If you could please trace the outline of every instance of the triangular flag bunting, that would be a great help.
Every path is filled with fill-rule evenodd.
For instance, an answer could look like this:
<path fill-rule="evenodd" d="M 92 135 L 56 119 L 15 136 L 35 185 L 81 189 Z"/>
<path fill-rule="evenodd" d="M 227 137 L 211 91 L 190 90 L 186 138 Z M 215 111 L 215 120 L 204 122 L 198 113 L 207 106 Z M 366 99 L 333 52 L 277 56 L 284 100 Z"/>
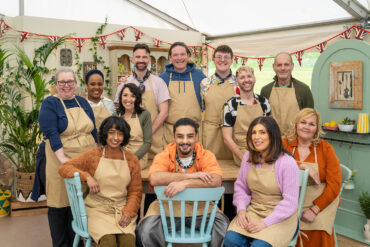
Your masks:
<path fill-rule="evenodd" d="M 238 59 L 240 58 L 235 56 L 234 59 L 235 63 L 238 64 Z"/>
<path fill-rule="evenodd" d="M 324 43 L 321 43 L 317 45 L 316 46 L 316 47 L 319 51 L 321 53 L 325 50 L 327 42 L 322 42 Z"/>
<path fill-rule="evenodd" d="M 81 38 L 76 38 L 73 40 L 75 40 L 77 48 L 78 48 L 78 52 L 80 53 L 82 49 L 82 47 L 85 41 L 85 39 Z"/>
<path fill-rule="evenodd" d="M 299 51 L 295 53 L 295 55 L 297 59 L 300 66 L 302 65 L 302 59 L 304 52 L 305 51 Z"/>
<path fill-rule="evenodd" d="M 21 43 L 29 37 L 33 35 L 27 32 L 20 32 L 22 33 L 21 36 L 21 40 L 20 41 Z"/>
<path fill-rule="evenodd" d="M 352 29 L 349 29 L 340 34 L 340 37 L 343 39 L 350 39 L 350 35 L 352 31 Z"/>
<path fill-rule="evenodd" d="M 118 32 L 117 33 L 117 34 L 120 38 L 122 41 L 125 36 L 125 33 L 126 29 L 123 29 Z"/>
<path fill-rule="evenodd" d="M 198 53 L 196 47 L 192 47 L 192 52 L 193 50 L 194 57 L 197 57 Z"/>
<path fill-rule="evenodd" d="M 157 39 L 154 39 L 155 47 L 157 47 L 158 48 L 161 44 L 163 42 Z"/>
<path fill-rule="evenodd" d="M 135 38 L 137 42 L 140 38 L 141 40 L 141 36 L 143 33 L 141 31 L 137 30 L 135 30 Z"/>
<path fill-rule="evenodd" d="M 104 50 L 105 48 L 106 42 L 105 41 L 107 37 L 105 36 L 99 36 L 99 42 L 101 45 Z"/>
<path fill-rule="evenodd" d="M 48 36 L 49 39 L 54 43 L 60 39 L 60 37 L 56 36 Z"/>
<path fill-rule="evenodd" d="M 260 72 L 261 71 L 265 58 L 258 58 L 257 60 L 259 68 Z"/>
<path fill-rule="evenodd" d="M 5 32 L 9 30 L 9 26 L 6 24 L 4 23 L 6 22 L 2 22 L 1 24 L 0 22 L 0 39 L 2 37 Z"/>
<path fill-rule="evenodd" d="M 242 59 L 242 66 L 244 66 L 248 60 L 248 58 L 244 57 Z"/>
<path fill-rule="evenodd" d="M 359 40 L 363 40 L 363 39 L 367 33 L 365 30 L 361 29 L 355 28 L 355 32 L 356 32 L 355 38 Z"/>

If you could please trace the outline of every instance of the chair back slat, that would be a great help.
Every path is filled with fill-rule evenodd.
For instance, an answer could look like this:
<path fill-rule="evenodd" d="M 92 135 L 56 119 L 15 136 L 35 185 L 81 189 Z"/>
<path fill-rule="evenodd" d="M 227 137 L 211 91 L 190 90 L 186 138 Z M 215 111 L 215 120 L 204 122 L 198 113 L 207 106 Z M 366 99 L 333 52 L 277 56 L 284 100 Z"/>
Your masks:
<path fill-rule="evenodd" d="M 79 173 L 75 172 L 73 178 L 68 178 L 64 179 L 69 200 L 73 218 L 72 227 L 77 236 L 80 236 L 88 239 L 88 243 L 91 243 L 91 238 L 88 232 L 88 221 L 86 213 L 86 210 L 84 202 L 81 183 Z"/>
<path fill-rule="evenodd" d="M 191 226 L 191 238 L 194 238 L 195 234 L 196 219 L 197 215 L 198 201 L 195 201 L 193 205 L 192 221 Z"/>
<path fill-rule="evenodd" d="M 223 187 L 215 188 L 189 188 L 171 198 L 166 197 L 163 192 L 166 187 L 164 186 L 156 186 L 154 189 L 160 204 L 160 210 L 163 229 L 166 241 L 170 244 L 175 243 L 208 243 L 211 239 L 211 233 L 217 210 L 217 204 L 225 190 Z M 181 208 L 180 225 L 180 229 L 176 229 L 175 219 L 173 209 L 173 201 L 180 201 Z M 193 202 L 191 225 L 189 229 L 186 225 L 185 215 L 187 202 Z M 199 230 L 196 230 L 197 215 L 199 202 L 204 202 L 205 207 L 204 207 L 202 219 Z M 168 201 L 168 204 L 171 228 L 171 232 L 169 234 L 165 211 L 163 201 Z M 213 206 L 210 214 L 208 214 L 210 205 Z"/>
<path fill-rule="evenodd" d="M 346 166 L 342 164 L 340 164 L 341 170 L 341 180 L 342 184 L 341 182 L 340 196 L 342 192 L 346 181 L 350 179 L 352 175 L 352 171 Z"/>

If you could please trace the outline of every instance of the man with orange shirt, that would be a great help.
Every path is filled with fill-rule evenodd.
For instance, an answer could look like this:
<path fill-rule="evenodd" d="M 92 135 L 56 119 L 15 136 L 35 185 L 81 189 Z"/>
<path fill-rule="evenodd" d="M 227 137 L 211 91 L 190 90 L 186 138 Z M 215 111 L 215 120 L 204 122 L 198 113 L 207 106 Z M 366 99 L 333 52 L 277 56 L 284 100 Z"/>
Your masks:
<path fill-rule="evenodd" d="M 166 149 L 155 157 L 152 164 L 149 169 L 149 181 L 152 186 L 167 186 L 164 192 L 167 196 L 172 197 L 188 188 L 220 187 L 222 183 L 222 171 L 213 153 L 207 150 L 203 149 L 202 145 L 198 140 L 198 124 L 188 118 L 182 118 L 177 121 L 174 126 L 174 142 L 167 145 Z M 158 201 L 156 200 L 150 206 L 144 218 L 137 227 L 136 232 L 137 245 L 146 247 L 165 246 L 165 242 L 160 215 Z M 217 212 L 212 232 L 212 238 L 210 246 L 216 247 L 223 246 L 223 241 L 229 222 L 228 218 L 221 213 Z M 186 224 L 191 224 L 191 217 L 186 217 Z M 174 205 L 174 212 L 176 217 L 180 214 Z M 200 207 L 198 215 L 203 215 L 203 209 Z M 176 226 L 180 224 L 180 218 L 176 218 Z M 197 216 L 197 223 L 201 223 L 201 217 Z M 192 211 L 192 205 L 189 205 L 190 211 Z"/>

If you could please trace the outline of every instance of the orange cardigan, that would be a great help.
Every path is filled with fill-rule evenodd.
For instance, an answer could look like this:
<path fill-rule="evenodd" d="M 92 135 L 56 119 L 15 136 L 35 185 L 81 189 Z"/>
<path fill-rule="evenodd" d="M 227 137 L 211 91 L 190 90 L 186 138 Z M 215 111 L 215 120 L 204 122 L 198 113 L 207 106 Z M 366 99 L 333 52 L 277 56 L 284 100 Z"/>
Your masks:
<path fill-rule="evenodd" d="M 325 140 L 321 139 L 320 143 L 316 147 L 317 159 L 319 170 L 320 178 L 321 182 L 325 182 L 326 186 L 322 194 L 314 200 L 314 204 L 318 206 L 322 210 L 326 208 L 339 194 L 341 185 L 341 176 L 340 163 L 338 159 L 332 146 Z M 298 141 L 296 140 L 289 144 L 287 138 L 283 138 L 283 143 L 285 147 L 288 151 L 292 152 L 294 147 L 296 147 L 296 150 L 294 154 L 294 158 L 296 159 L 298 165 L 300 165 L 299 160 L 300 162 L 299 154 L 297 149 Z M 310 153 L 304 162 L 308 162 L 315 163 L 314 148 L 313 143 L 310 147 Z"/>
<path fill-rule="evenodd" d="M 103 147 L 99 147 L 97 148 L 93 148 L 86 151 L 80 155 L 70 160 L 63 164 L 59 168 L 59 174 L 64 178 L 72 178 L 75 172 L 80 172 L 80 177 L 82 182 L 86 182 L 86 178 L 90 176 L 94 177 L 95 172 L 97 168 L 101 157 L 102 157 Z M 124 151 L 128 166 L 130 171 L 131 179 L 130 183 L 127 189 L 127 202 L 123 209 L 122 208 L 122 213 L 128 215 L 132 217 L 136 216 L 141 203 L 142 195 L 142 187 L 141 170 L 139 162 L 137 158 L 132 152 Z M 123 156 L 122 153 L 110 153 L 107 149 L 104 157 L 112 159 L 119 159 L 123 160 Z"/>

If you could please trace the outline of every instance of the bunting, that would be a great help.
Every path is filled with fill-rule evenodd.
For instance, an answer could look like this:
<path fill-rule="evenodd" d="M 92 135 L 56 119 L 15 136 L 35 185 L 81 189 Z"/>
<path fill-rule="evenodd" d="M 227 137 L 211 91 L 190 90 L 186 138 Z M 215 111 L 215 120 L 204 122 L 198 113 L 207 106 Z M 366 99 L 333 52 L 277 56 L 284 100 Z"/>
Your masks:
<path fill-rule="evenodd" d="M 242 66 L 246 66 L 245 65 L 248 60 L 248 58 L 244 57 L 242 59 Z"/>
<path fill-rule="evenodd" d="M 299 51 L 295 53 L 295 55 L 300 66 L 302 66 L 302 59 L 304 52 L 305 51 Z"/>
<path fill-rule="evenodd" d="M 317 45 L 316 44 L 316 49 L 318 49 L 321 54 L 324 50 L 325 50 L 327 42 L 323 42 L 321 43 Z"/>
<path fill-rule="evenodd" d="M 54 43 L 60 39 L 60 37 L 56 36 L 48 36 L 49 39 Z"/>
<path fill-rule="evenodd" d="M 348 29 L 342 33 L 340 35 L 341 38 L 344 39 L 350 39 L 351 31 L 352 33 L 352 28 Z"/>
<path fill-rule="evenodd" d="M 21 43 L 25 40 L 31 36 L 32 36 L 32 34 L 27 32 L 20 32 L 22 33 L 21 36 L 21 40 L 20 41 Z"/>
<path fill-rule="evenodd" d="M 9 26 L 6 24 L 5 23 L 3 20 L 0 24 L 0 39 L 5 33 L 5 32 L 9 30 Z"/>
<path fill-rule="evenodd" d="M 192 50 L 195 57 L 197 57 L 198 53 L 197 52 L 196 47 L 192 47 Z"/>
<path fill-rule="evenodd" d="M 141 37 L 143 33 L 140 31 L 135 29 L 135 38 L 137 42 L 139 39 L 141 39 Z"/>
<path fill-rule="evenodd" d="M 355 38 L 359 40 L 363 40 L 363 39 L 367 33 L 365 30 L 356 28 L 355 30 L 356 34 L 355 33 Z"/>
<path fill-rule="evenodd" d="M 99 42 L 103 49 L 105 49 L 106 43 L 107 42 L 105 42 L 107 37 L 105 36 L 99 36 Z"/>
<path fill-rule="evenodd" d="M 235 56 L 234 59 L 235 63 L 238 64 L 238 61 L 239 57 Z"/>
<path fill-rule="evenodd" d="M 260 72 L 261 70 L 262 69 L 265 58 L 258 58 L 257 60 L 259 68 Z"/>
<path fill-rule="evenodd" d="M 83 44 L 84 46 L 85 40 L 86 39 L 80 38 L 75 38 L 74 40 L 76 43 L 77 49 L 78 47 L 78 52 L 80 53 L 82 49 Z"/>
<path fill-rule="evenodd" d="M 158 40 L 159 39 L 154 39 L 154 44 L 156 48 L 157 46 L 157 48 L 161 45 L 162 41 Z"/>
<path fill-rule="evenodd" d="M 119 31 L 118 30 L 117 34 L 120 38 L 122 41 L 125 36 L 125 33 L 126 29 L 123 29 Z"/>

